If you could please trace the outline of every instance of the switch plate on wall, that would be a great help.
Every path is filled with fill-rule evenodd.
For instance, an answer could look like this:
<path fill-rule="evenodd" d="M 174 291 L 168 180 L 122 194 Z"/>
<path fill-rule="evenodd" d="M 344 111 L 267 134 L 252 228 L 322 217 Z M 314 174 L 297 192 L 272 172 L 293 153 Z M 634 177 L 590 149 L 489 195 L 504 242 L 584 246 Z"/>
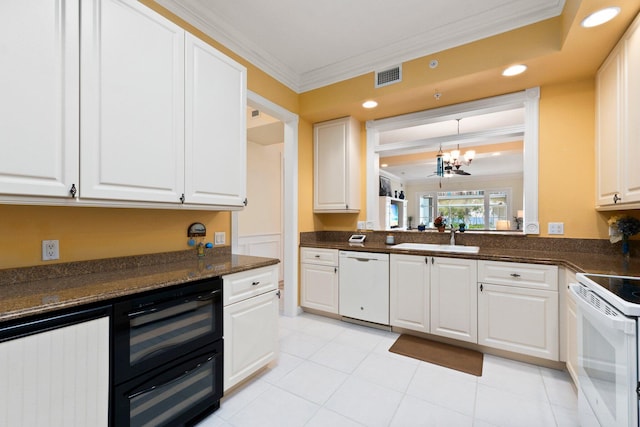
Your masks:
<path fill-rule="evenodd" d="M 42 240 L 42 260 L 44 261 L 51 260 L 55 260 L 59 259 L 59 240 Z"/>
<path fill-rule="evenodd" d="M 214 235 L 214 245 L 224 245 L 226 242 L 226 233 L 224 232 L 215 232 Z"/>
<path fill-rule="evenodd" d="M 551 235 L 563 235 L 564 233 L 564 223 L 560 222 L 552 222 L 548 223 L 548 234 Z"/>

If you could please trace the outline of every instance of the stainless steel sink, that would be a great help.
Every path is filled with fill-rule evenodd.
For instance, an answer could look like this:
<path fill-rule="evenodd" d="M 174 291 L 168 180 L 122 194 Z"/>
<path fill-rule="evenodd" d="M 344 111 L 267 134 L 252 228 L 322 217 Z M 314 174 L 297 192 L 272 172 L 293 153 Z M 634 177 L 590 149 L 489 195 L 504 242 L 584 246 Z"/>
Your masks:
<path fill-rule="evenodd" d="M 403 243 L 392 246 L 393 249 L 407 250 L 430 251 L 438 252 L 461 253 L 471 253 L 475 254 L 479 252 L 479 246 L 450 245 L 444 244 L 435 244 L 413 243 Z"/>

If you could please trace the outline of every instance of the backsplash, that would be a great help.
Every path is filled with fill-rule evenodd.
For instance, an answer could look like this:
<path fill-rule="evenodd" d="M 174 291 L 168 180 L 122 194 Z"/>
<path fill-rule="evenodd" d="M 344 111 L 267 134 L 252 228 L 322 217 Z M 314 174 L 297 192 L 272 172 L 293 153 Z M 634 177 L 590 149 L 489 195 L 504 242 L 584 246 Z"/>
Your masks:
<path fill-rule="evenodd" d="M 510 248 L 516 250 L 585 253 L 611 255 L 621 254 L 621 243 L 612 244 L 606 239 L 579 239 L 557 238 L 546 238 L 514 233 L 471 232 L 455 233 L 456 244 L 472 246 L 478 246 L 482 248 Z M 364 231 L 357 234 L 365 234 L 367 241 L 384 244 L 387 235 L 393 235 L 395 244 L 402 243 L 420 243 L 449 244 L 450 238 L 450 232 L 441 233 L 433 231 L 420 232 L 416 231 Z M 353 232 L 337 231 L 300 232 L 300 243 L 327 242 L 347 242 Z M 632 240 L 630 244 L 632 257 L 640 256 L 640 242 Z"/>

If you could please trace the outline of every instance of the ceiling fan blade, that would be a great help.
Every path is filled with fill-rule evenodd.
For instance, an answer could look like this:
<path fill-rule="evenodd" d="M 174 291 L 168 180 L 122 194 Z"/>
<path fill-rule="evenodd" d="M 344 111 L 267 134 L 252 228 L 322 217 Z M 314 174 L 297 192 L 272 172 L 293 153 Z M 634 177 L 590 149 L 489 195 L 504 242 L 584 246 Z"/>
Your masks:
<path fill-rule="evenodd" d="M 457 170 L 455 170 L 454 173 L 458 175 L 471 175 L 470 173 L 463 171 L 465 170 L 459 169 Z"/>

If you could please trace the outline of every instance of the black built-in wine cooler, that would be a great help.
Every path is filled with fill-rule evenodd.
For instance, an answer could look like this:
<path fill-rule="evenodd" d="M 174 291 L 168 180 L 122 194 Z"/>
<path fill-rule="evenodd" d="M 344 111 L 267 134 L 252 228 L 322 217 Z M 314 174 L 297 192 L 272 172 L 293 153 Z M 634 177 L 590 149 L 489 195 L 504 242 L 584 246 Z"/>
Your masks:
<path fill-rule="evenodd" d="M 112 425 L 120 427 L 165 426 L 191 425 L 218 408 L 223 391 L 223 329 L 222 278 L 213 278 L 142 294 L 135 295 L 131 299 L 114 304 L 113 327 L 114 335 L 113 352 Z"/>

